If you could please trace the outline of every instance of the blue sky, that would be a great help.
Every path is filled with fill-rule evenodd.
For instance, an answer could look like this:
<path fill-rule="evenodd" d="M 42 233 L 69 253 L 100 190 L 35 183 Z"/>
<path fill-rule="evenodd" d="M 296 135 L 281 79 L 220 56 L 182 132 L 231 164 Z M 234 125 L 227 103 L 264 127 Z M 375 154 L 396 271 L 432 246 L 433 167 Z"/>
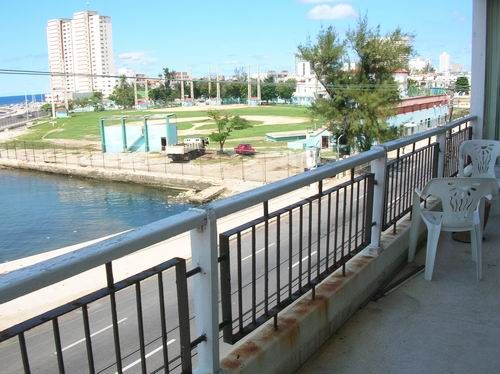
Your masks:
<path fill-rule="evenodd" d="M 451 61 L 470 67 L 472 0 L 441 1 L 431 0 L 408 1 L 382 0 L 259 0 L 240 1 L 236 0 L 186 0 L 182 1 L 92 0 L 88 8 L 112 17 L 113 27 L 113 45 L 117 67 L 125 67 L 156 76 L 164 65 L 177 70 L 192 71 L 196 75 L 206 74 L 209 68 L 218 65 L 221 73 L 231 73 L 237 66 L 260 65 L 262 71 L 270 69 L 293 69 L 297 45 L 306 41 L 309 36 L 314 37 L 322 26 L 333 25 L 341 34 L 355 25 L 357 15 L 367 14 L 371 25 L 379 25 L 387 31 L 399 26 L 405 31 L 415 34 L 414 44 L 417 54 L 431 58 L 436 65 L 439 54 L 444 51 L 450 53 Z M 0 51 L 0 69 L 33 69 L 48 70 L 45 23 L 52 18 L 70 18 L 74 12 L 86 9 L 86 0 L 26 0 L 4 2 L 0 19 L 0 33 L 2 40 Z M 0 96 L 46 92 L 48 88 L 48 78 L 0 75 Z"/>

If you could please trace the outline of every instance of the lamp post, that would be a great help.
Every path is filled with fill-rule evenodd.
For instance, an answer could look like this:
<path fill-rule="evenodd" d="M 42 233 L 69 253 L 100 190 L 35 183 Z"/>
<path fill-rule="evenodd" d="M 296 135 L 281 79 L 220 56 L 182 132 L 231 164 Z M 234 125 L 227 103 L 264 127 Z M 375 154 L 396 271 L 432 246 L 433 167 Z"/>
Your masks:
<path fill-rule="evenodd" d="M 336 143 L 337 153 L 337 161 L 339 160 L 340 156 L 340 145 L 339 147 L 340 140 L 343 136 L 344 138 L 344 134 L 341 134 L 341 135 L 337 137 Z"/>

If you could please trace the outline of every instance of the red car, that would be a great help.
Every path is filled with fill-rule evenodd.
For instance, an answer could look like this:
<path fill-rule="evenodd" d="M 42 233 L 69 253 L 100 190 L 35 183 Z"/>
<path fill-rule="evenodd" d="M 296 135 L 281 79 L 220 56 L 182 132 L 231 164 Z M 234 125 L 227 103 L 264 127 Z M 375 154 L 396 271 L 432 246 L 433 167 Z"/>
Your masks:
<path fill-rule="evenodd" d="M 256 152 L 254 148 L 249 144 L 240 144 L 234 148 L 235 153 L 241 155 L 254 155 Z"/>

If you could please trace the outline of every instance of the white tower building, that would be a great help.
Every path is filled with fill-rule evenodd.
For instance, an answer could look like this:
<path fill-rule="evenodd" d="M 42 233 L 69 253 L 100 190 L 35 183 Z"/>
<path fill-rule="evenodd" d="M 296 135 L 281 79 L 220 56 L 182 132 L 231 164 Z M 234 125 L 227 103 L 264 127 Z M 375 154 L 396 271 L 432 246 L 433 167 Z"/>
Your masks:
<path fill-rule="evenodd" d="M 442 73 L 448 73 L 450 70 L 450 57 L 448 53 L 444 52 L 440 54 L 439 59 L 439 72 Z"/>
<path fill-rule="evenodd" d="M 51 80 L 52 89 L 60 101 L 68 95 L 91 93 L 97 91 L 102 92 L 104 96 L 108 96 L 112 92 L 116 82 L 116 78 L 94 77 L 92 75 L 115 75 L 115 71 L 113 57 L 111 17 L 103 16 L 94 11 L 75 12 L 72 19 L 56 19 L 48 21 L 47 30 L 49 67 L 51 72 L 70 74 L 74 73 L 76 75 L 60 76 L 53 76 Z"/>

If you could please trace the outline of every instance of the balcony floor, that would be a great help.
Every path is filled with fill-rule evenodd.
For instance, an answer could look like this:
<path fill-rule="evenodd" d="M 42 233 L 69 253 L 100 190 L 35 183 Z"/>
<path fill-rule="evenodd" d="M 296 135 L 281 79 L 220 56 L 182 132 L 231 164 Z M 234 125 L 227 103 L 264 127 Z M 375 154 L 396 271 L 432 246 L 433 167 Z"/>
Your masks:
<path fill-rule="evenodd" d="M 483 245 L 483 281 L 477 282 L 475 276 L 475 265 L 472 261 L 470 245 L 452 241 L 449 233 L 443 233 L 439 245 L 432 282 L 425 281 L 421 273 L 376 302 L 371 302 L 358 312 L 305 363 L 298 373 L 368 373 L 372 374 L 405 373 L 500 373 L 500 216 L 490 220 L 486 229 Z M 416 265 L 425 263 L 425 249 L 418 252 Z"/>

